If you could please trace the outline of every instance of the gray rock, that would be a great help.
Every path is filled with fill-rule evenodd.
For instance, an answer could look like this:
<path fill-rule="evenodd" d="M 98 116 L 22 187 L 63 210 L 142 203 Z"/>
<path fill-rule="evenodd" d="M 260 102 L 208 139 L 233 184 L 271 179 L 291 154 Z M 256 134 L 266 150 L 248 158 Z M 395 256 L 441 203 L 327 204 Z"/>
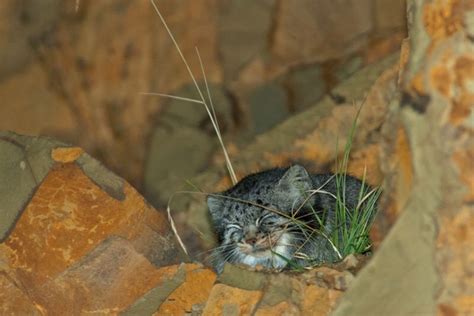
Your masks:
<path fill-rule="evenodd" d="M 354 52 L 367 45 L 368 35 L 373 28 L 372 5 L 372 0 L 347 0 L 343 1 L 325 0 L 314 1 L 310 0 L 301 0 L 299 1 L 282 1 L 278 7 L 275 26 L 271 42 L 272 46 L 271 51 L 275 58 L 281 62 L 290 63 L 322 62 L 330 59 L 339 58 Z"/>
<path fill-rule="evenodd" d="M 270 82 L 270 83 L 260 86 L 251 93 L 249 97 L 249 109 L 254 132 L 257 134 L 264 132 L 275 126 L 289 116 L 290 112 L 287 103 L 287 95 L 282 86 L 275 82 Z"/>
<path fill-rule="evenodd" d="M 219 34 L 218 47 L 219 53 L 222 59 L 225 79 L 230 80 L 235 79 L 239 70 L 255 56 L 266 49 L 267 37 L 271 27 L 273 9 L 275 5 L 275 0 L 263 0 L 259 1 L 249 0 L 231 0 L 222 2 L 218 30 Z"/>
<path fill-rule="evenodd" d="M 209 159 L 216 147 L 216 142 L 214 137 L 196 129 L 187 126 L 175 127 L 168 127 L 160 126 L 154 131 L 150 145 L 144 180 L 145 195 L 152 204 L 157 205 L 165 206 L 173 193 L 186 187 L 186 181 L 192 179 L 194 175 L 205 169 L 208 164 Z"/>
<path fill-rule="evenodd" d="M 294 110 L 300 111 L 316 103 L 322 98 L 326 91 L 326 85 L 321 68 L 319 63 L 299 69 L 297 69 L 289 73 L 286 78 L 282 79 L 282 81 L 289 93 L 289 99 Z"/>
<path fill-rule="evenodd" d="M 0 242 L 6 239 L 9 233 L 13 228 L 16 221 L 20 216 L 37 188 L 51 169 L 54 163 L 51 157 L 51 149 L 58 147 L 65 147 L 66 145 L 60 142 L 44 137 L 35 137 L 21 136 L 11 132 L 0 132 L 0 224 Z"/>
<path fill-rule="evenodd" d="M 123 190 L 123 186 L 124 180 L 109 170 L 99 162 L 86 153 L 84 153 L 77 159 L 76 163 L 90 179 L 100 187 L 112 197 L 118 200 L 122 200 L 125 198 L 125 194 Z"/>
<path fill-rule="evenodd" d="M 161 113 L 160 118 L 152 135 L 146 162 L 144 180 L 145 197 L 155 206 L 165 206 L 173 193 L 186 187 L 186 181 L 193 178 L 197 174 L 206 168 L 213 153 L 217 147 L 217 139 L 204 106 L 201 104 L 175 100 L 171 100 L 166 106 L 165 110 Z M 217 117 L 222 134 L 234 127 L 232 103 L 223 87 L 215 85 L 210 85 L 210 90 Z M 190 84 L 171 94 L 178 96 L 190 98 L 199 98 L 194 86 Z M 204 83 L 199 83 L 203 92 L 207 96 Z"/>

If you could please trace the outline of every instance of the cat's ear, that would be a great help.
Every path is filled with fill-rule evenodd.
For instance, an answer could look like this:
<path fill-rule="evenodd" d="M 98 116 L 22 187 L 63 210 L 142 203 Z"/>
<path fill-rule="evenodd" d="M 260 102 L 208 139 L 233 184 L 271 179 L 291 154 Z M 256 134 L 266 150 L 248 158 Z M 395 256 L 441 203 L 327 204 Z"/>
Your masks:
<path fill-rule="evenodd" d="M 213 220 L 216 221 L 216 219 L 220 217 L 222 212 L 222 199 L 218 197 L 212 195 L 208 195 L 207 199 L 207 203 L 209 211 Z"/>
<path fill-rule="evenodd" d="M 307 191 L 311 190 L 313 187 L 311 177 L 307 171 L 303 166 L 299 165 L 293 165 L 286 171 L 280 179 L 277 185 L 277 191 L 287 197 L 287 202 L 289 202 L 293 205 L 297 205 L 303 203 L 308 193 Z"/>

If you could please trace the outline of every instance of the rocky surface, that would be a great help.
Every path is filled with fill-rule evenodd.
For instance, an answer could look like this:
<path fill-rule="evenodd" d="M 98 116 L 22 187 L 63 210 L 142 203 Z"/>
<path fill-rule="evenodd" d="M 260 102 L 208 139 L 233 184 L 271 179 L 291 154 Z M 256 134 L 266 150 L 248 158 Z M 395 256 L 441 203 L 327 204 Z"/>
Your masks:
<path fill-rule="evenodd" d="M 2 203 L 0 215 L 1 221 L 0 268 L 4 290 L 1 294 L 8 304 L 1 304 L 2 314 L 49 311 L 53 314 L 68 314 L 80 311 L 115 311 L 124 309 L 145 293 L 176 273 L 178 267 L 159 268 L 163 266 L 185 261 L 186 257 L 176 243 L 165 216 L 155 210 L 126 182 L 112 173 L 77 147 L 70 147 L 62 143 L 46 138 L 28 137 L 2 132 L 0 136 L 0 199 Z"/>
<path fill-rule="evenodd" d="M 195 126 L 187 132 L 195 135 L 194 144 L 205 149 L 190 169 L 185 161 L 179 164 L 179 151 L 155 159 L 160 148 L 154 141 L 157 130 L 162 129 L 166 108 L 176 104 L 163 98 L 140 96 L 141 92 L 181 93 L 192 82 L 187 71 L 149 1 L 81 2 L 76 12 L 75 3 L 50 0 L 41 2 L 4 0 L 0 7 L 1 23 L 0 55 L 5 62 L 0 66 L 0 98 L 7 101 L 0 108 L 0 129 L 35 135 L 48 135 L 83 148 L 139 189 L 145 189 L 155 206 L 163 206 L 171 195 L 161 188 L 180 189 L 183 183 L 155 176 L 152 183 L 160 182 L 159 189 L 152 187 L 146 176 L 160 168 L 159 164 L 172 165 L 182 172 L 184 178 L 191 179 L 211 164 L 216 148 L 207 144 L 207 126 Z M 199 48 L 208 80 L 217 88 L 212 90 L 218 104 L 220 91 L 224 91 L 231 102 L 231 129 L 226 132 L 225 138 L 240 144 L 260 133 L 264 133 L 295 113 L 317 103 L 324 94 L 357 70 L 382 58 L 397 50 L 404 35 L 404 1 L 371 0 L 338 2 L 324 0 L 317 7 L 310 1 L 299 1 L 295 4 L 279 0 L 251 1 L 233 0 L 229 1 L 197 0 L 191 3 L 161 0 L 158 4 L 199 82 L 203 79 L 195 48 Z M 177 128 L 167 130 L 169 138 L 183 139 Z M 266 120 L 269 108 L 273 120 Z"/>
<path fill-rule="evenodd" d="M 387 201 L 385 210 L 379 216 L 379 236 L 387 235 L 373 258 L 359 275 L 341 301 L 334 315 L 361 315 L 365 314 L 388 315 L 472 315 L 474 311 L 474 283 L 472 279 L 474 263 L 473 233 L 471 228 L 474 223 L 473 192 L 473 144 L 474 66 L 474 46 L 472 40 L 474 3 L 470 1 L 414 1 L 409 1 L 410 22 L 409 27 L 409 38 L 406 42 L 402 59 L 402 99 L 392 104 L 389 119 L 384 155 L 387 159 L 386 179 Z"/>

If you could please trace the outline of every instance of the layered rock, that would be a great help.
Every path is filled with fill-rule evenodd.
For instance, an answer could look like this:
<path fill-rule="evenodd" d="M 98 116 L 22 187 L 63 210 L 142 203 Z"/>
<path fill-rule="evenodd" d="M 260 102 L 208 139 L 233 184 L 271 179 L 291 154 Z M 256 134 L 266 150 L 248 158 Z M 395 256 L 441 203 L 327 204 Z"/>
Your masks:
<path fill-rule="evenodd" d="M 387 206 L 379 216 L 378 224 L 379 236 L 387 235 L 375 255 L 355 281 L 351 289 L 346 293 L 334 315 L 360 315 L 364 314 L 391 315 L 425 314 L 434 315 L 472 315 L 474 311 L 474 283 L 472 278 L 474 263 L 474 236 L 471 228 L 474 224 L 473 191 L 473 148 L 474 62 L 473 27 L 474 1 L 408 1 L 411 20 L 409 26 L 409 38 L 406 44 L 402 75 L 402 101 L 393 104 L 389 127 L 385 132 L 387 141 L 385 155 L 387 162 L 386 183 Z"/>
<path fill-rule="evenodd" d="M 185 261 L 186 257 L 178 246 L 165 216 L 155 210 L 126 182 L 109 171 L 79 148 L 71 147 L 51 139 L 21 136 L 11 133 L 0 133 L 0 171 L 2 178 L 0 183 L 1 217 L 0 266 L 3 286 L 2 296 L 7 299 L 1 307 L 6 314 L 27 311 L 38 313 L 45 311 L 55 314 L 67 314 L 80 311 L 116 311 L 124 309 L 149 290 L 173 276 L 178 270 L 178 266 L 160 267 Z"/>

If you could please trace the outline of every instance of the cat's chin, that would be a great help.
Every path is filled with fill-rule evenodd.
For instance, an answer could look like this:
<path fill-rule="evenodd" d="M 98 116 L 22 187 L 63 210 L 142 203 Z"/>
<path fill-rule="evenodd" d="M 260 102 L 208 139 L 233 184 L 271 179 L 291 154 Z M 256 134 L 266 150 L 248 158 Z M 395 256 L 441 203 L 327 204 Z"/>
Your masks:
<path fill-rule="evenodd" d="M 260 266 L 271 269 L 281 269 L 285 267 L 288 263 L 292 256 L 289 245 L 290 240 L 290 236 L 284 232 L 280 238 L 276 246 L 272 248 L 262 249 L 252 251 L 248 251 L 242 252 L 241 258 L 241 262 L 246 265 L 253 267 Z"/>

